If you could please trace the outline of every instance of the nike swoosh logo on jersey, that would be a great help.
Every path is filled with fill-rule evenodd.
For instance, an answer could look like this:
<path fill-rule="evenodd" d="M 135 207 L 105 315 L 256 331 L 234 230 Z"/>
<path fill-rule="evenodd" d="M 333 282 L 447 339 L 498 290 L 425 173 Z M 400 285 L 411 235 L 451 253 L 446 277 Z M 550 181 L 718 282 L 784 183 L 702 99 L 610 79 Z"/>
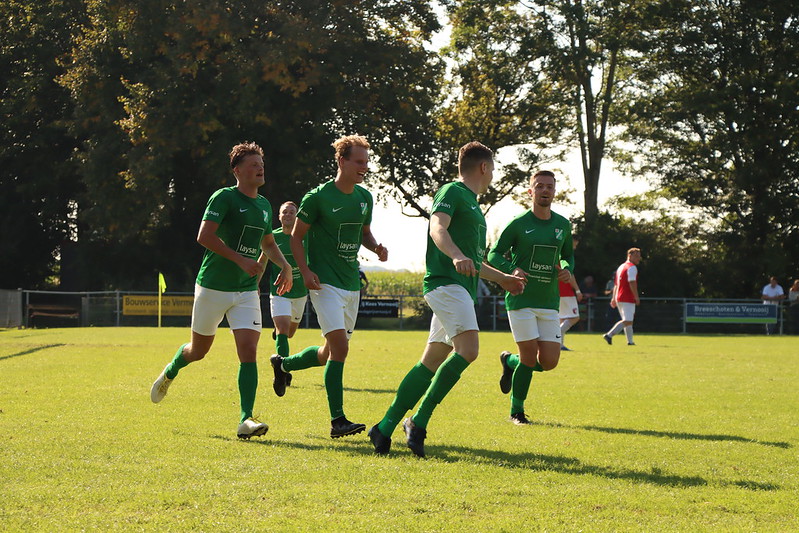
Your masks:
<path fill-rule="evenodd" d="M 243 209 L 239 208 L 241 209 L 239 209 L 240 213 L 246 212 L 248 210 L 247 208 Z"/>
<path fill-rule="evenodd" d="M 335 213 L 340 210 L 344 208 L 342 207 L 338 207 L 340 208 L 336 208 L 332 209 L 332 212 Z"/>
<path fill-rule="evenodd" d="M 527 234 L 531 233 L 535 231 L 535 229 L 529 229 L 531 230 L 527 230 L 526 229 L 525 234 Z"/>

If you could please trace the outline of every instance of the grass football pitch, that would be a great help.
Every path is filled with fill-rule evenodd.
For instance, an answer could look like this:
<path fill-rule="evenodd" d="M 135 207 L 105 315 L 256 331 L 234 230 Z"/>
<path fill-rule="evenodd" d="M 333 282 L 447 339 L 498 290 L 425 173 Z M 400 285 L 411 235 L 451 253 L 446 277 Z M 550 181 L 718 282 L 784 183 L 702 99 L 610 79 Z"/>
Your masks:
<path fill-rule="evenodd" d="M 558 368 L 534 376 L 526 407 L 532 426 L 516 426 L 508 421 L 509 398 L 498 391 L 499 351 L 514 346 L 509 333 L 481 333 L 481 355 L 433 415 L 428 430 L 427 459 L 418 459 L 407 449 L 401 427 L 394 433 L 391 455 L 376 457 L 365 433 L 331 441 L 329 419 L 321 367 L 294 373 L 294 384 L 281 399 L 272 393 L 269 357 L 274 345 L 267 332 L 262 336 L 256 412 L 271 428 L 264 437 L 241 442 L 235 435 L 238 421 L 237 363 L 231 333 L 221 329 L 209 357 L 182 370 L 163 402 L 155 406 L 149 399 L 149 386 L 190 332 L 185 327 L 0 330 L 0 531 L 129 530 L 202 531 L 799 531 L 799 392 L 799 342 L 796 337 L 636 335 L 637 346 L 627 347 L 622 336 L 610 347 L 598 335 L 570 334 Z M 349 419 L 371 426 L 382 417 L 405 373 L 418 361 L 427 332 L 356 331 L 345 370 L 345 408 Z M 293 351 L 320 341 L 318 330 L 300 330 L 291 343 Z"/>

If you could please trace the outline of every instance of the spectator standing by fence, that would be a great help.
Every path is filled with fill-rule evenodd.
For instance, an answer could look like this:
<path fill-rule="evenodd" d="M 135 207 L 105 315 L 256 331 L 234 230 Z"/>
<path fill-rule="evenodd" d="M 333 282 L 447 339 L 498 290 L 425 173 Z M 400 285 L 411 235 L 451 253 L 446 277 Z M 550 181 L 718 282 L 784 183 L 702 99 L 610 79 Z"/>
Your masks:
<path fill-rule="evenodd" d="M 775 276 L 771 276 L 768 284 L 763 288 L 761 296 L 764 304 L 779 305 L 780 301 L 786 298 L 784 291 L 781 285 L 778 284 L 778 280 Z M 773 335 L 776 331 L 776 324 L 766 324 L 766 335 Z"/>

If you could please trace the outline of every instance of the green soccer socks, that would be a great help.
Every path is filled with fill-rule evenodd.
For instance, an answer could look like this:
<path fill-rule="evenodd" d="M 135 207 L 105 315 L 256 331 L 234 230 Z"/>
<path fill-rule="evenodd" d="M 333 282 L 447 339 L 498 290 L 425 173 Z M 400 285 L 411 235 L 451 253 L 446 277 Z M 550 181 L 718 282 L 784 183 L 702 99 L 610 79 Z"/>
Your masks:
<path fill-rule="evenodd" d="M 378 423 L 378 429 L 383 436 L 390 437 L 398 424 L 409 410 L 413 408 L 429 387 L 434 375 L 434 373 L 420 362 L 409 371 L 400 384 L 395 397 L 393 401 L 382 420 Z"/>
<path fill-rule="evenodd" d="M 417 412 L 413 415 L 412 420 L 416 427 L 426 429 L 428 423 L 434 409 L 444 398 L 459 380 L 463 371 L 470 365 L 462 356 L 457 353 L 453 353 L 439 368 L 435 374 L 429 387 L 427 393 L 422 400 Z"/>
<path fill-rule="evenodd" d="M 284 334 L 277 334 L 275 339 L 276 353 L 281 356 L 285 358 L 289 356 L 289 345 L 288 336 Z"/>
<path fill-rule="evenodd" d="M 172 360 L 167 366 L 164 372 L 165 376 L 169 379 L 173 379 L 178 375 L 179 370 L 183 368 L 190 363 L 183 358 L 183 348 L 190 343 L 185 343 L 179 347 Z"/>
<path fill-rule="evenodd" d="M 251 417 L 254 405 L 258 383 L 258 371 L 256 362 L 240 363 L 238 375 L 238 384 L 240 396 L 241 414 L 241 418 L 240 423 L 243 423 L 247 418 Z"/>
<path fill-rule="evenodd" d="M 289 372 L 306 369 L 312 367 L 321 366 L 318 359 L 318 354 L 319 346 L 310 346 L 298 353 L 284 358 L 282 365 L 284 371 Z"/>
<path fill-rule="evenodd" d="M 526 365 L 520 362 L 513 373 L 511 396 L 511 415 L 524 412 L 524 403 L 527 397 L 534 369 L 535 368 Z M 536 366 L 540 367 L 540 362 Z"/>
<path fill-rule="evenodd" d="M 331 420 L 344 416 L 343 403 L 343 373 L 344 363 L 338 361 L 328 360 L 324 372 L 324 381 L 327 393 L 329 407 L 331 416 Z"/>

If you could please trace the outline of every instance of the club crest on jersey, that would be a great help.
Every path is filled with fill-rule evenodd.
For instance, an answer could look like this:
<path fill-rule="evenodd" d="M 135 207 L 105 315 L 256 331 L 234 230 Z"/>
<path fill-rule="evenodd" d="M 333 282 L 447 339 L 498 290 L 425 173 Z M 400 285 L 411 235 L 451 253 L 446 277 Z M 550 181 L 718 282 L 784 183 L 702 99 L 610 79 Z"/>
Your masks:
<path fill-rule="evenodd" d="M 363 202 L 361 202 L 360 205 L 362 214 L 365 215 L 367 211 L 367 203 Z"/>
<path fill-rule="evenodd" d="M 555 236 L 557 240 L 563 240 L 563 229 L 561 228 L 555 228 Z"/>

